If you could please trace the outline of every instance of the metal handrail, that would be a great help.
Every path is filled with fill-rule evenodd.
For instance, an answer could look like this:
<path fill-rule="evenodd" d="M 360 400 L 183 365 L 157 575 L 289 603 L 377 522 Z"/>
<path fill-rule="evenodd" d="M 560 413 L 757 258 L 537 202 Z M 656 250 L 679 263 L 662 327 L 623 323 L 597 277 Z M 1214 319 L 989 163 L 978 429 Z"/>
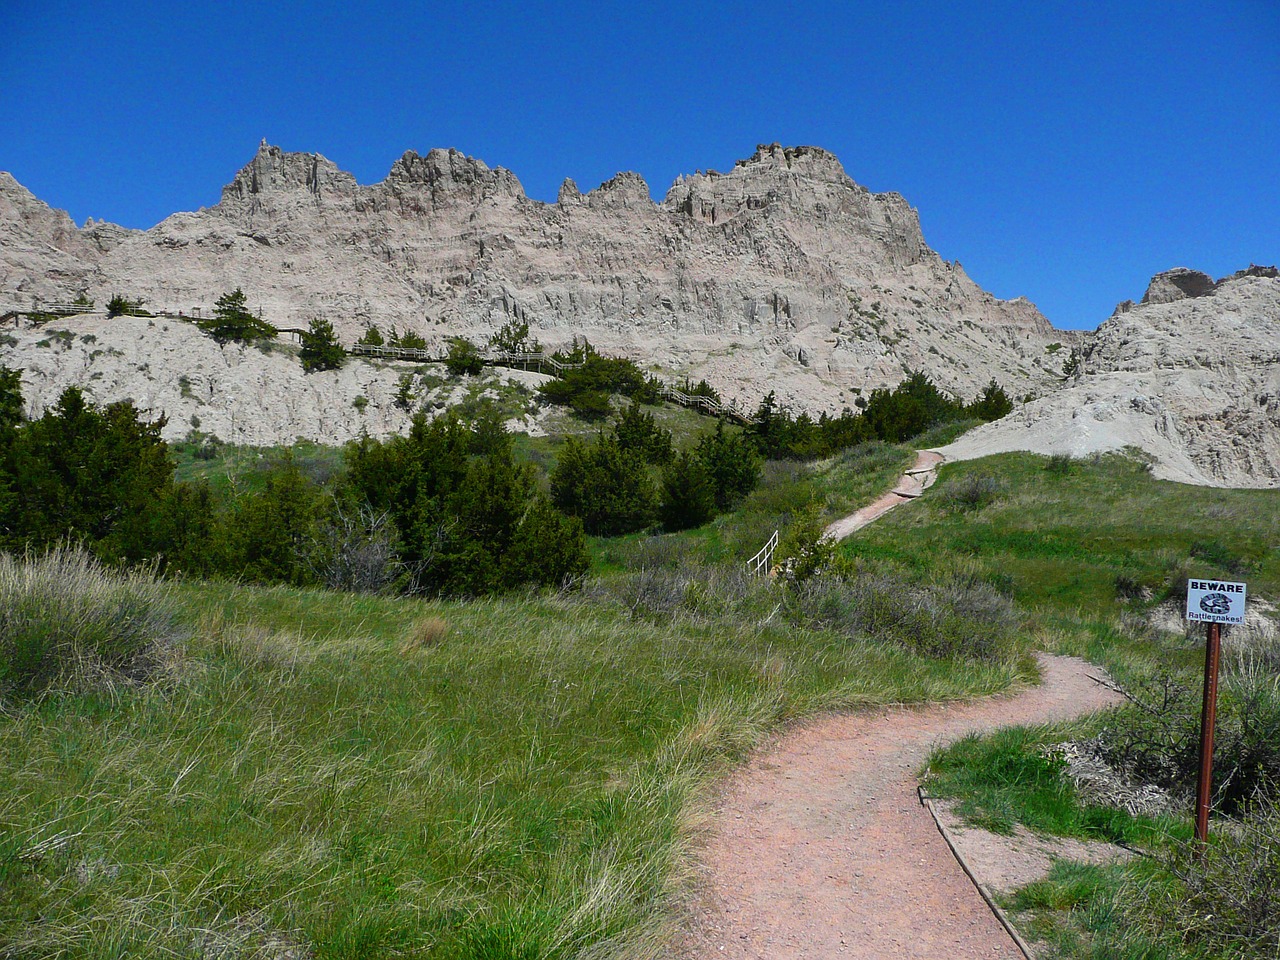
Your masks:
<path fill-rule="evenodd" d="M 772 559 L 780 540 L 779 531 L 775 530 L 771 537 L 756 555 L 746 562 L 747 571 L 753 575 L 758 575 L 761 569 L 770 570 L 772 565 Z"/>

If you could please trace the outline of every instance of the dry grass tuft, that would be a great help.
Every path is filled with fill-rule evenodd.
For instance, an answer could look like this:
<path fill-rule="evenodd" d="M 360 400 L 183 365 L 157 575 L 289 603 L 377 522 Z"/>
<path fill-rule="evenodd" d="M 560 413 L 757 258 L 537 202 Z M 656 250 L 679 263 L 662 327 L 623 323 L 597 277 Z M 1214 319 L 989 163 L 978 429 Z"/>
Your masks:
<path fill-rule="evenodd" d="M 430 649 L 437 646 L 443 641 L 450 631 L 450 624 L 442 618 L 437 616 L 426 616 L 414 622 L 399 647 L 399 652 L 406 655 L 422 650 Z"/>

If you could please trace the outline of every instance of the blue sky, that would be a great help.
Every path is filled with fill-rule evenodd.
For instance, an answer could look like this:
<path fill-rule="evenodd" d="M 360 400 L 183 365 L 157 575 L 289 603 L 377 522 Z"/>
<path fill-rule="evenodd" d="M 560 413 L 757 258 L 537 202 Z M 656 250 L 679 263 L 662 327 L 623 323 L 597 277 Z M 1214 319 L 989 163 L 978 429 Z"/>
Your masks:
<path fill-rule="evenodd" d="M 380 180 L 402 152 L 449 146 L 513 170 L 532 197 L 551 201 L 566 175 L 588 190 L 622 169 L 640 171 L 659 198 L 679 173 L 729 168 L 761 142 L 820 145 L 835 152 L 854 179 L 875 191 L 897 190 L 919 209 L 926 239 L 945 259 L 959 259 L 977 282 L 1000 297 L 1027 296 L 1059 327 L 1095 327 L 1121 298 L 1139 298 L 1152 272 L 1185 265 L 1219 276 L 1254 262 L 1280 261 L 1280 4 L 1276 0 L 1008 2 L 578 3 L 239 2 L 175 3 L 0 0 L 0 165 L 41 198 L 83 222 L 88 216 L 146 228 L 172 212 L 211 204 L 264 137 L 287 150 L 320 152 L 367 183 Z"/>

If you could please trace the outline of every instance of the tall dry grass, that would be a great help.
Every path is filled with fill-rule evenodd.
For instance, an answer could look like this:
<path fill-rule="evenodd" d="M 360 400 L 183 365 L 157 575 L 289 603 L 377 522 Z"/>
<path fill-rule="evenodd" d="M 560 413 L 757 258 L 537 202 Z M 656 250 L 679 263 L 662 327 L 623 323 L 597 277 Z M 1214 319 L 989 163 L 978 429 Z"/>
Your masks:
<path fill-rule="evenodd" d="M 166 590 L 149 571 L 118 572 L 107 569 L 79 545 L 62 544 L 40 554 L 0 555 L 0 697 L 24 697 L 38 694 L 55 685 L 106 683 L 120 679 L 141 679 L 154 672 L 178 633 L 174 610 Z"/>

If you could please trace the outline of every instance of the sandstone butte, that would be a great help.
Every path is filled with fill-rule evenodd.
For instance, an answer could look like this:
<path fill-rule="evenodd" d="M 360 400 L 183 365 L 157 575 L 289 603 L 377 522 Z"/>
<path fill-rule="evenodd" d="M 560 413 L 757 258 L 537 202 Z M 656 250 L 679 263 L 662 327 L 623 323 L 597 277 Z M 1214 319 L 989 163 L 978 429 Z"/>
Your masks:
<path fill-rule="evenodd" d="M 1152 452 L 1164 477 L 1221 485 L 1270 486 L 1280 481 L 1280 281 L 1272 268 L 1254 268 L 1218 282 L 1184 268 L 1156 276 L 1141 304 L 1125 304 L 1093 334 L 1055 330 L 1027 299 L 998 300 L 926 245 L 916 212 L 898 193 L 872 193 L 850 179 L 835 156 L 817 147 L 762 146 L 731 170 L 680 177 L 657 203 L 640 175 L 623 172 L 586 194 L 566 179 L 554 204 L 529 199 L 514 174 L 452 150 L 404 153 L 382 182 L 364 186 L 321 155 L 285 152 L 264 142 L 211 208 L 174 214 L 146 232 L 90 220 L 82 228 L 0 172 L 0 315 L 86 295 L 101 307 L 114 292 L 142 298 L 157 313 L 208 315 L 217 296 L 236 287 L 277 327 L 301 327 L 322 316 L 350 343 L 370 324 L 418 332 L 434 347 L 459 334 L 480 342 L 514 319 L 550 348 L 584 335 L 602 352 L 628 356 L 665 377 L 702 379 L 750 409 L 771 389 L 783 403 L 815 413 L 856 406 L 860 396 L 920 369 L 945 389 L 969 400 L 993 377 L 1024 402 L 1009 418 L 975 432 L 947 452 L 956 457 L 1016 448 L 1080 454 L 1132 444 Z M 150 413 L 168 415 L 167 436 L 182 437 L 199 422 L 201 431 L 241 443 L 279 443 L 300 437 L 329 442 L 405 429 L 409 416 L 391 403 L 400 371 L 363 363 L 305 377 L 292 356 L 213 342 L 179 321 L 114 318 L 92 313 L 30 328 L 19 317 L 0 333 L 0 363 L 23 369 L 28 402 L 36 413 L 73 382 L 101 402 L 129 397 Z M 1082 359 L 1071 378 L 1062 369 L 1074 348 Z"/>

